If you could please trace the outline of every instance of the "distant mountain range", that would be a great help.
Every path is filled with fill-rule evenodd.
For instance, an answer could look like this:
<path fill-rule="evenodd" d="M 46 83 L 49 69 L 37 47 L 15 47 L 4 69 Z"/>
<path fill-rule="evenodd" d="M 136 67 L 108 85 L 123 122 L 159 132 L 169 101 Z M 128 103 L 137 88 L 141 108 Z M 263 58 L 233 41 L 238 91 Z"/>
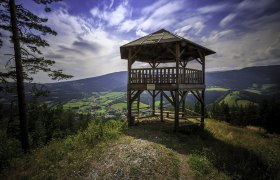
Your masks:
<path fill-rule="evenodd" d="M 280 86 L 280 65 L 272 65 L 270 66 L 260 66 L 244 68 L 239 70 L 224 71 L 216 72 L 212 72 L 206 73 L 206 85 L 209 86 L 219 86 L 226 87 L 232 89 L 245 89 L 254 86 L 258 88 L 259 88 L 264 84 L 274 84 Z"/>
<path fill-rule="evenodd" d="M 272 92 L 275 93 L 280 93 L 280 65 L 273 65 L 271 66 L 265 66 L 251 67 L 245 68 L 238 70 L 211 72 L 206 73 L 206 83 L 207 87 L 223 87 L 228 88 L 234 90 L 242 90 L 250 88 L 261 89 L 265 84 L 269 89 L 268 93 Z M 47 99 L 50 100 L 58 100 L 63 102 L 67 101 L 71 99 L 77 99 L 91 96 L 92 92 L 113 91 L 126 91 L 127 79 L 127 71 L 117 72 L 95 77 L 78 80 L 63 82 L 52 83 L 44 84 L 51 93 Z"/>

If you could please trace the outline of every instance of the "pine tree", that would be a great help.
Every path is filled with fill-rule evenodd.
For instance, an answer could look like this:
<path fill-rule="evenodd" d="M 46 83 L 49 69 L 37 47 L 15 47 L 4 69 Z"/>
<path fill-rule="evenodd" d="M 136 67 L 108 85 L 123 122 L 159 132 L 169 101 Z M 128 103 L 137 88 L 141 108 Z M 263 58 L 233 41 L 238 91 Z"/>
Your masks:
<path fill-rule="evenodd" d="M 48 34 L 51 35 L 56 35 L 58 34 L 49 27 L 44 24 L 48 21 L 48 19 L 39 17 L 22 6 L 15 3 L 15 0 L 0 0 L 0 15 L 1 19 L 0 24 L 0 28 L 10 34 L 11 34 L 11 42 L 14 48 L 14 54 L 11 54 L 11 57 L 6 67 L 6 71 L 0 73 L 0 84 L 7 84 L 8 81 L 13 80 L 16 82 L 17 90 L 18 104 L 20 120 L 20 133 L 23 152 L 28 152 L 30 148 L 28 138 L 27 117 L 24 84 L 24 80 L 31 82 L 33 81 L 32 75 L 41 71 L 46 73 L 54 80 L 59 80 L 73 77 L 65 74 L 60 70 L 55 70 L 51 67 L 55 64 L 55 61 L 44 58 L 40 49 L 49 46 L 48 42 L 41 37 Z M 44 5 L 46 13 L 52 11 L 47 5 L 60 0 L 34 0 L 35 3 Z M 1 38 L 0 45 L 1 47 L 3 44 L 3 35 L 1 32 L 0 37 Z"/>

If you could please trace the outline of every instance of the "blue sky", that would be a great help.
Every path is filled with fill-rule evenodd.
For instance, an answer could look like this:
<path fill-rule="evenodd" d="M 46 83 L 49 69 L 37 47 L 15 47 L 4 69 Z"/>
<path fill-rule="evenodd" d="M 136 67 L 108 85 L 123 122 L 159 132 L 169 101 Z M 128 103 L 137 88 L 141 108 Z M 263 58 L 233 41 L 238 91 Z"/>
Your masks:
<path fill-rule="evenodd" d="M 160 0 L 156 1 L 144 0 L 65 0 L 60 3 L 52 4 L 53 12 L 46 14 L 43 10 L 29 0 L 20 0 L 19 2 L 40 15 L 49 18 L 48 25 L 58 32 L 58 36 L 48 37 L 48 40 L 51 46 L 43 51 L 45 56 L 56 61 L 58 67 L 75 76 L 76 79 L 91 77 L 127 69 L 127 61 L 120 59 L 119 46 L 135 39 L 163 28 L 209 48 L 217 52 L 217 53 L 206 58 L 206 71 L 213 71 L 239 69 L 245 67 L 265 65 L 280 64 L 280 0 L 233 0 L 229 1 L 209 0 Z M 45 76 L 40 74 L 35 78 L 39 82 L 50 82 Z"/>

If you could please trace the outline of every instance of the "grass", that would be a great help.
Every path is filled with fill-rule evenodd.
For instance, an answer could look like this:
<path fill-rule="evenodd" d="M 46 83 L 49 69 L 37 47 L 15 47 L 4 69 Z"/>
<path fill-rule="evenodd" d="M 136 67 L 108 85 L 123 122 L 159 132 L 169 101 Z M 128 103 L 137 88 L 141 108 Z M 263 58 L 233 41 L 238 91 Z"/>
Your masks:
<path fill-rule="evenodd" d="M 250 105 L 252 102 L 248 100 L 236 100 L 236 104 L 239 106 L 245 107 L 246 106 Z"/>
<path fill-rule="evenodd" d="M 128 131 L 129 135 L 148 140 L 162 145 L 186 157 L 191 170 L 194 174 L 195 178 L 202 179 L 279 179 L 279 173 L 280 169 L 278 165 L 280 162 L 280 140 L 279 136 L 269 135 L 262 130 L 255 128 L 245 128 L 235 127 L 222 122 L 207 119 L 205 130 L 201 131 L 193 129 L 183 129 L 181 133 L 175 134 L 172 132 L 173 122 L 169 122 L 167 121 L 163 123 L 155 122 L 143 122 L 139 124 L 139 126 Z"/>
<path fill-rule="evenodd" d="M 117 110 L 122 110 L 124 107 L 126 110 L 127 106 L 127 103 L 118 103 L 114 104 L 110 107 Z M 146 108 L 149 106 L 147 104 L 140 102 L 140 108 Z"/>
<path fill-rule="evenodd" d="M 208 119 L 205 122 L 205 131 L 195 127 L 181 128 L 178 133 L 174 133 L 172 129 L 175 122 L 167 120 L 160 122 L 158 118 L 142 120 L 137 126 L 125 130 L 125 123 L 119 121 L 97 122 L 92 122 L 86 131 L 77 134 L 60 141 L 55 141 L 44 147 L 33 152 L 28 156 L 14 160 L 10 168 L 3 171 L 0 177 L 4 179 L 8 177 L 11 179 L 23 178 L 28 179 L 65 179 L 79 179 L 83 178 L 96 179 L 213 179 L 279 179 L 280 148 L 280 136 L 268 134 L 261 129 L 253 127 L 236 127 L 226 123 Z"/>
<path fill-rule="evenodd" d="M 230 107 L 238 105 L 237 104 L 236 102 L 238 98 L 239 100 L 239 91 L 235 91 L 233 92 L 232 92 L 227 95 L 226 96 L 220 103 L 223 102 L 226 104 L 228 104 Z"/>
<path fill-rule="evenodd" d="M 155 101 L 155 107 L 159 107 L 160 105 L 160 101 Z"/>
<path fill-rule="evenodd" d="M 122 132 L 126 126 L 124 122 L 118 121 L 96 122 L 98 121 L 90 123 L 88 128 L 84 131 L 80 132 L 76 135 L 67 137 L 66 139 L 59 141 L 54 141 L 40 149 L 38 149 L 26 156 L 19 159 L 15 159 L 10 168 L 3 171 L 0 177 L 0 179 L 5 179 L 9 177 L 9 179 L 31 179 L 29 178 L 38 179 L 66 179 L 78 179 L 84 176 L 88 172 L 88 168 L 94 158 L 98 158 L 104 147 L 122 136 Z"/>
<path fill-rule="evenodd" d="M 95 95 L 88 98 L 80 99 L 78 100 L 74 99 L 64 104 L 63 107 L 64 109 L 77 110 L 77 112 L 82 113 L 90 112 L 96 105 L 100 106 L 100 109 L 96 110 L 94 110 L 94 112 L 99 113 L 105 113 L 106 111 L 106 105 L 114 103 L 114 104 L 113 106 L 110 106 L 114 109 L 121 110 L 125 103 L 124 102 L 125 100 L 118 102 L 120 103 L 115 103 L 113 102 L 116 100 L 123 98 L 123 96 L 126 94 L 123 92 L 99 92 L 93 94 Z"/>
<path fill-rule="evenodd" d="M 110 107 L 117 110 L 122 110 L 123 108 L 127 108 L 127 103 L 117 103 L 115 104 L 114 104 Z"/>
<path fill-rule="evenodd" d="M 232 107 L 233 106 L 247 106 L 252 103 L 253 103 L 253 102 L 246 99 L 243 99 L 241 93 L 240 95 L 240 91 L 234 91 L 226 95 L 222 101 L 220 101 L 220 103 L 225 102 L 223 103 L 228 104 L 228 106 Z"/>
<path fill-rule="evenodd" d="M 110 99 L 113 99 L 124 96 L 125 94 L 125 92 L 108 92 L 110 93 L 106 93 L 103 97 Z"/>

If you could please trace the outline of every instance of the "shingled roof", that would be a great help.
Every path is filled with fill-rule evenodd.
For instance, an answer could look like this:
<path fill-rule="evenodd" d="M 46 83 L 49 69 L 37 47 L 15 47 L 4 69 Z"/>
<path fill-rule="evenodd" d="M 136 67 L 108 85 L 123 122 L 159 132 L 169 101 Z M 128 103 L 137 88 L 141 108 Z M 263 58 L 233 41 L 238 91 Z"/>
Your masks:
<path fill-rule="evenodd" d="M 155 46 L 165 44 L 164 47 L 167 47 L 177 42 L 179 42 L 183 49 L 184 48 L 188 49 L 188 52 L 184 53 L 182 57 L 187 56 L 191 57 L 196 58 L 194 53 L 190 53 L 193 51 L 198 49 L 204 52 L 205 56 L 216 53 L 214 51 L 193 42 L 184 38 L 174 34 L 164 29 L 162 29 L 158 31 L 145 36 L 128 43 L 120 47 L 121 53 L 121 58 L 123 59 L 127 59 L 128 57 L 128 50 L 129 48 L 133 48 L 142 47 L 143 51 L 143 53 L 138 53 L 138 61 L 143 61 L 147 62 L 154 58 L 159 57 L 156 59 L 163 61 L 163 60 L 167 61 L 171 61 L 170 56 L 164 56 L 164 52 L 163 54 L 158 52 L 156 53 L 157 49 L 154 53 L 155 48 L 152 47 Z M 149 51 L 150 53 L 147 52 Z"/>

